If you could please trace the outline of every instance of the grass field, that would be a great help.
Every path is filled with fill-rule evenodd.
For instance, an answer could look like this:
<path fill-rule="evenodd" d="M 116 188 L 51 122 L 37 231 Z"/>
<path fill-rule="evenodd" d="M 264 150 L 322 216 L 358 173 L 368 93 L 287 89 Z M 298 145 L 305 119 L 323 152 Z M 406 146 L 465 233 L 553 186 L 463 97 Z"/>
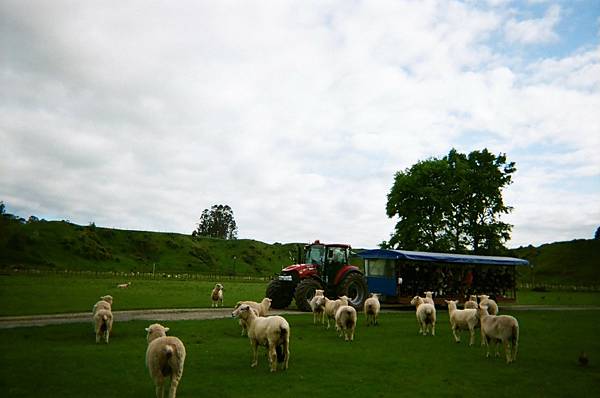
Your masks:
<path fill-rule="evenodd" d="M 451 397 L 474 396 L 515 397 L 542 396 L 546 397 L 589 396 L 600 388 L 600 335 L 599 311 L 521 311 L 513 313 L 520 321 L 520 341 L 517 362 L 507 366 L 501 358 L 485 358 L 484 350 L 478 345 L 468 348 L 466 333 L 461 344 L 453 343 L 446 311 L 439 311 L 436 337 L 418 336 L 413 312 L 382 313 L 379 326 L 366 328 L 361 314 L 354 342 L 346 343 L 336 336 L 336 332 L 313 325 L 311 314 L 288 315 L 291 328 L 291 353 L 289 371 L 270 374 L 264 349 L 260 352 L 258 368 L 250 368 L 251 350 L 246 337 L 241 337 L 237 321 L 232 319 L 169 322 L 170 333 L 183 339 L 188 353 L 183 378 L 178 391 L 180 397 L 218 396 L 223 397 L 264 397 L 265 393 L 293 397 L 307 396 L 320 397 L 347 396 L 366 397 L 406 396 L 411 397 Z M 1 396 L 18 397 L 153 397 L 153 385 L 144 365 L 146 344 L 144 328 L 149 322 L 135 321 L 115 324 L 110 345 L 95 344 L 91 323 L 0 330 L 0 360 L 3 365 L 0 380 Z M 578 365 L 577 359 L 581 349 L 589 353 L 590 365 L 584 368 Z"/>
<path fill-rule="evenodd" d="M 210 293 L 215 283 L 211 281 L 152 280 L 134 280 L 130 289 L 117 289 L 117 283 L 123 283 L 123 279 L 49 276 L 40 277 L 30 276 L 14 276 L 1 275 L 0 280 L 0 316 L 63 313 L 91 311 L 92 306 L 102 295 L 111 294 L 114 298 L 113 310 L 153 309 L 158 308 L 194 308 L 211 307 Z M 535 292 L 528 290 L 521 290 L 518 294 L 518 304 L 573 305 L 600 305 L 600 293 L 582 292 Z M 230 307 L 240 300 L 254 300 L 259 301 L 264 297 L 267 282 L 235 282 L 225 282 L 225 305 Z"/>

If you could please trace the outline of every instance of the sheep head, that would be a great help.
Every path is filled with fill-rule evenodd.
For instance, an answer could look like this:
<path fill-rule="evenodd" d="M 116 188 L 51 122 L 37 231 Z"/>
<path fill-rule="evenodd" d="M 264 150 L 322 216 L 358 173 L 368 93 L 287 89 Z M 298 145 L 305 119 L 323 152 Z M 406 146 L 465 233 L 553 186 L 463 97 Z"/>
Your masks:
<path fill-rule="evenodd" d="M 155 323 L 144 329 L 147 333 L 147 342 L 149 343 L 155 339 L 161 337 L 166 336 L 166 331 L 167 333 L 170 329 L 170 328 L 162 326 L 163 325 Z"/>

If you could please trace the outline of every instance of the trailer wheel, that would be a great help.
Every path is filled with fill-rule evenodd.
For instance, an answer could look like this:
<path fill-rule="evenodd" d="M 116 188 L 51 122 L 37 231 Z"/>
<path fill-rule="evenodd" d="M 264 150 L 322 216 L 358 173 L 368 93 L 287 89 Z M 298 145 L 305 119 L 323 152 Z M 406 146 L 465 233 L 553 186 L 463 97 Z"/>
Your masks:
<path fill-rule="evenodd" d="M 345 277 L 340 284 L 337 291 L 338 296 L 344 295 L 349 297 L 349 305 L 353 306 L 356 309 L 362 310 L 366 299 L 368 295 L 368 288 L 363 276 L 363 275 L 357 272 L 352 272 Z"/>

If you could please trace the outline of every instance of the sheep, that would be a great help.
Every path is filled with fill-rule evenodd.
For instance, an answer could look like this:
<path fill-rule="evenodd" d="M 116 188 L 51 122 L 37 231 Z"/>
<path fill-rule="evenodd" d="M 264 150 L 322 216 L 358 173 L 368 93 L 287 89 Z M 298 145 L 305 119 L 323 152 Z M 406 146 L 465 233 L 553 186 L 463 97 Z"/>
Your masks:
<path fill-rule="evenodd" d="M 272 300 L 269 298 L 265 298 L 259 303 L 252 301 L 238 301 L 235 305 L 234 310 L 238 308 L 244 304 L 249 305 L 255 312 L 257 316 L 265 317 L 268 313 L 271 305 Z M 243 318 L 239 318 L 239 324 L 242 329 L 241 336 L 244 336 L 247 331 L 247 325 Z"/>
<path fill-rule="evenodd" d="M 372 293 L 370 297 L 365 300 L 364 308 L 364 312 L 366 317 L 367 322 L 367 326 L 372 325 L 378 325 L 378 316 L 380 309 L 379 294 Z"/>
<path fill-rule="evenodd" d="M 326 297 L 324 298 L 325 304 L 325 308 L 324 312 L 327 319 L 327 329 L 331 328 L 330 327 L 330 320 L 335 320 L 335 315 L 339 307 L 343 305 L 348 305 L 348 300 L 349 300 L 347 296 L 342 296 L 335 300 L 330 300 Z"/>
<path fill-rule="evenodd" d="M 488 307 L 488 311 L 490 315 L 497 315 L 498 313 L 498 308 L 497 303 L 493 300 L 488 297 L 490 296 L 484 295 L 478 295 L 480 296 L 476 296 L 480 299 L 479 304 L 480 306 L 483 305 Z"/>
<path fill-rule="evenodd" d="M 165 336 L 170 329 L 159 324 L 153 324 L 146 328 L 148 345 L 146 353 L 146 365 L 155 385 L 156 398 L 160 398 L 164 397 L 164 389 L 165 379 L 170 376 L 171 380 L 170 387 L 168 395 L 172 398 L 176 398 L 176 391 L 183 373 L 186 351 L 184 344 L 179 338 L 172 336 Z"/>
<path fill-rule="evenodd" d="M 223 285 L 219 283 L 217 283 L 212 291 L 211 295 L 212 303 L 212 307 L 218 307 L 219 302 L 220 303 L 222 308 L 223 304 Z"/>
<path fill-rule="evenodd" d="M 464 309 L 478 309 L 477 298 L 477 296 L 475 295 L 470 295 L 470 296 L 469 300 L 465 301 L 464 305 Z"/>
<path fill-rule="evenodd" d="M 253 352 L 253 360 L 250 367 L 256 367 L 258 363 L 258 345 L 266 346 L 268 351 L 268 356 L 270 364 L 270 371 L 274 373 L 277 369 L 278 363 L 282 363 L 282 370 L 288 369 L 289 355 L 290 355 L 289 348 L 290 328 L 288 323 L 283 317 L 279 316 L 259 317 L 249 304 L 242 304 L 232 312 L 232 317 L 238 317 L 246 323 L 248 327 L 248 334 Z"/>
<path fill-rule="evenodd" d="M 320 289 L 316 289 L 315 294 L 309 303 L 313 313 L 313 323 L 316 324 L 317 320 L 320 319 L 322 325 L 324 322 L 324 309 L 325 305 L 324 294 L 324 290 Z"/>
<path fill-rule="evenodd" d="M 357 321 L 357 315 L 356 311 L 352 306 L 346 305 L 341 305 L 336 312 L 335 317 L 336 324 L 336 328 L 340 337 L 344 336 L 345 341 L 353 341 L 355 328 Z"/>
<path fill-rule="evenodd" d="M 93 310 L 92 313 L 94 314 L 100 309 L 106 309 L 112 312 L 113 297 L 109 295 L 105 295 L 105 296 L 100 297 L 100 301 L 99 301 L 93 306 Z"/>
<path fill-rule="evenodd" d="M 485 340 L 487 345 L 486 359 L 490 354 L 490 341 L 494 342 L 495 346 L 495 355 L 499 357 L 498 346 L 498 342 L 502 341 L 504 347 L 507 364 L 515 361 L 517 356 L 519 336 L 519 325 L 517 319 L 508 315 L 490 315 L 487 306 L 480 304 L 479 309 L 479 313 L 482 336 Z"/>
<path fill-rule="evenodd" d="M 95 328 L 96 343 L 98 343 L 102 337 L 107 345 L 109 342 L 109 337 L 112 330 L 113 320 L 113 316 L 111 310 L 101 308 L 96 311 L 93 316 Z"/>
<path fill-rule="evenodd" d="M 131 284 L 131 282 L 128 282 L 123 284 L 119 284 L 118 283 L 117 288 L 128 288 Z"/>
<path fill-rule="evenodd" d="M 416 296 L 411 300 L 411 305 L 415 305 L 416 309 L 416 316 L 418 324 L 420 328 L 419 333 L 425 335 L 427 334 L 428 330 L 430 331 L 432 336 L 435 336 L 436 311 L 434 305 L 429 303 L 425 303 L 423 298 Z"/>
<path fill-rule="evenodd" d="M 470 334 L 470 339 L 469 346 L 474 345 L 475 335 L 474 329 L 479 327 L 479 318 L 477 309 L 470 309 L 458 310 L 456 305 L 458 301 L 454 300 L 444 300 L 448 306 L 449 319 L 454 337 L 456 342 L 460 344 L 460 337 L 457 333 L 457 331 L 465 330 L 469 330 Z"/>
<path fill-rule="evenodd" d="M 425 293 L 426 297 L 423 299 L 424 303 L 427 303 L 435 305 L 435 303 L 433 299 L 433 292 L 429 291 L 428 291 L 426 292 Z"/>

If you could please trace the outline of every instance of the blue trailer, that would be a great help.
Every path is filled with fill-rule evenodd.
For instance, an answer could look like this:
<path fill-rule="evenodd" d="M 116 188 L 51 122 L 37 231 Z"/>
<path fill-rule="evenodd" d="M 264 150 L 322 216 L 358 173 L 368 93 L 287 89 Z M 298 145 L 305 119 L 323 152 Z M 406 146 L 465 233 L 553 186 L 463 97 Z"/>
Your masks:
<path fill-rule="evenodd" d="M 462 302 L 471 294 L 486 294 L 498 301 L 516 301 L 516 266 L 529 266 L 528 260 L 506 257 L 427 252 L 399 250 L 375 249 L 363 251 L 357 254 L 364 259 L 364 267 L 369 293 L 381 293 L 383 302 L 389 303 L 408 304 L 413 296 L 423 295 L 425 291 L 434 292 L 436 304 L 443 304 L 443 299 L 456 299 Z"/>

